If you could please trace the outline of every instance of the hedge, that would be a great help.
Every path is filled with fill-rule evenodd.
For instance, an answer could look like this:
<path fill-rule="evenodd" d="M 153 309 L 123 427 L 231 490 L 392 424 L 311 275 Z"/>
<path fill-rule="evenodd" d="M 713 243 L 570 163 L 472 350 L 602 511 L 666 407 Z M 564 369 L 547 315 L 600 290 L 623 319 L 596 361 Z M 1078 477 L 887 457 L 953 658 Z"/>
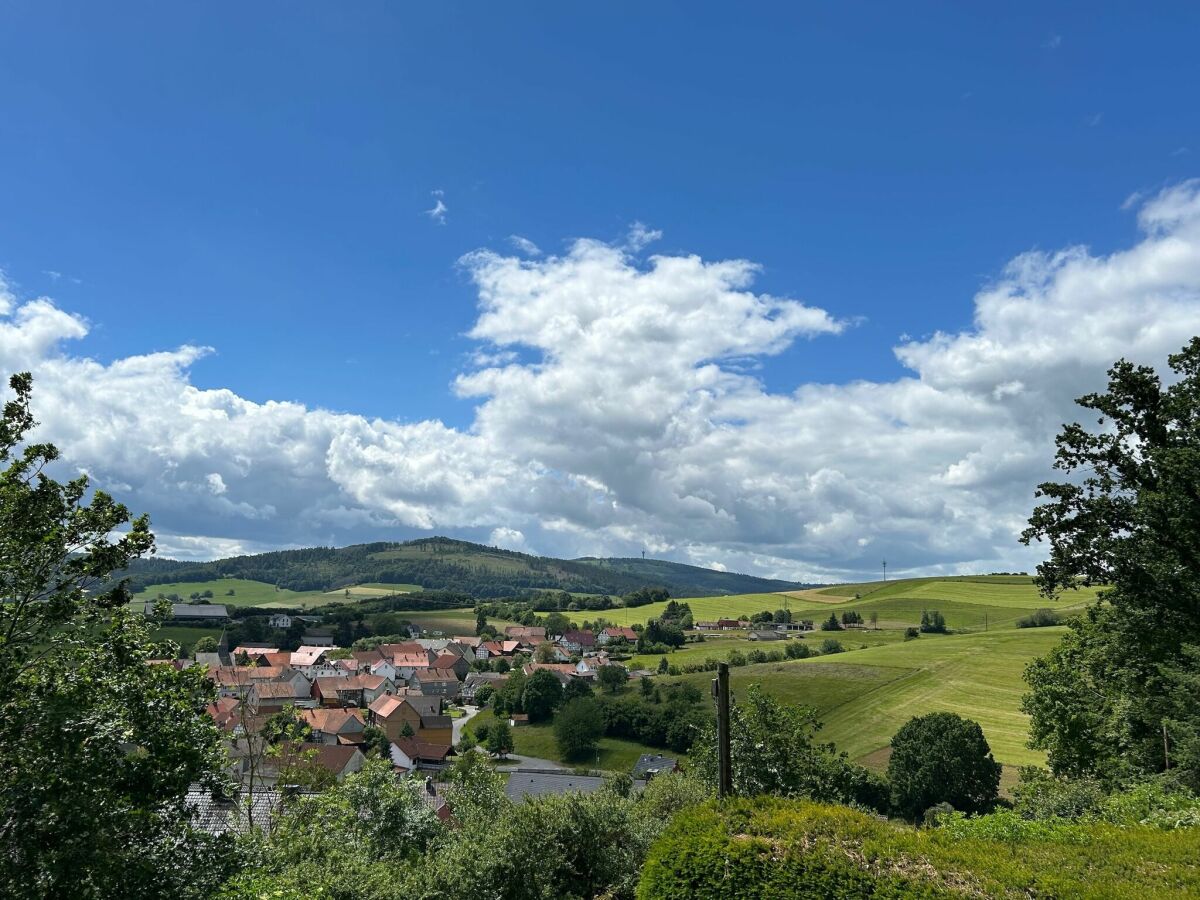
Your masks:
<path fill-rule="evenodd" d="M 917 829 L 878 820 L 849 808 L 770 798 L 708 803 L 680 813 L 651 849 L 642 873 L 637 900 L 791 900 L 795 898 L 926 898 L 971 896 L 1184 898 L 1200 896 L 1200 828 L 1165 832 L 1155 828 L 1087 825 L 1085 840 L 1074 834 L 1020 843 L 957 837 L 939 829 Z"/>

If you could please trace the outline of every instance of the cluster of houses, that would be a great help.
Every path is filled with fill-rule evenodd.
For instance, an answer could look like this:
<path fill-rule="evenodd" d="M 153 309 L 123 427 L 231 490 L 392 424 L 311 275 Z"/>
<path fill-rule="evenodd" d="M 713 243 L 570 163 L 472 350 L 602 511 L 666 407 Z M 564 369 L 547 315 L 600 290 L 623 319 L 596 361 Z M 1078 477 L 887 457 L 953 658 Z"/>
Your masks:
<path fill-rule="evenodd" d="M 280 754 L 269 754 L 260 730 L 272 716 L 290 706 L 308 734 L 306 740 L 289 746 L 291 752 L 328 771 L 339 780 L 363 767 L 370 726 L 385 734 L 392 762 L 397 773 L 443 769 L 455 753 L 456 736 L 448 706 L 454 702 L 473 703 L 481 687 L 500 688 L 509 675 L 496 671 L 473 671 L 473 662 L 505 659 L 528 675 L 539 670 L 549 671 L 565 685 L 571 679 L 594 680 L 600 668 L 611 663 L 605 645 L 638 639 L 633 629 L 613 627 L 598 632 L 572 631 L 550 638 L 542 627 L 511 626 L 496 640 L 470 636 L 430 639 L 418 638 L 345 654 L 330 644 L 305 644 L 294 651 L 249 644 L 229 649 L 224 637 L 216 652 L 196 654 L 195 660 L 170 661 L 176 666 L 203 665 L 219 696 L 208 712 L 227 736 L 238 780 L 270 786 L 279 778 Z M 514 716 L 513 725 L 524 724 L 523 717 Z"/>

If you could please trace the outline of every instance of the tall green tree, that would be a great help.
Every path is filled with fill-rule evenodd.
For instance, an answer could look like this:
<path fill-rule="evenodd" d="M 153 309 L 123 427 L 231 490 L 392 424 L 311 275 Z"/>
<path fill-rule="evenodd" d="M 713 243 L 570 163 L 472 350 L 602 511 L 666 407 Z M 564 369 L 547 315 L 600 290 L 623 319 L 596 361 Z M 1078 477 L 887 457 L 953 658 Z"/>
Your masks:
<path fill-rule="evenodd" d="M 30 407 L 32 380 L 26 373 L 10 379 L 14 397 L 5 404 L 0 424 L 0 610 L 0 872 L 0 895 L 8 897 L 205 897 L 234 860 L 228 845 L 192 828 L 184 800 L 193 781 L 217 787 L 222 760 L 219 732 L 203 711 L 215 696 L 213 686 L 199 670 L 147 664 L 157 654 L 146 615 L 125 605 L 131 600 L 124 584 L 110 576 L 154 547 L 146 517 L 131 520 L 127 509 L 101 491 L 91 492 L 84 476 L 62 484 L 50 476 L 60 454 L 51 444 L 26 442 L 35 424 Z"/>
<path fill-rule="evenodd" d="M 549 718 L 562 701 L 563 687 L 557 676 L 549 670 L 540 669 L 533 672 L 525 682 L 522 693 L 522 707 L 529 716 L 531 721 L 541 721 Z"/>
<path fill-rule="evenodd" d="M 589 757 L 595 753 L 598 743 L 604 732 L 604 720 L 601 708 L 595 699 L 588 697 L 574 699 L 564 705 L 554 717 L 554 730 L 557 746 L 567 760 L 581 760 Z"/>
<path fill-rule="evenodd" d="M 892 753 L 889 759 L 888 776 L 893 807 L 900 815 L 916 821 L 928 808 L 943 802 L 951 804 L 956 810 L 972 813 L 988 811 L 997 800 L 1001 766 L 994 759 L 979 724 L 949 712 L 938 712 L 910 719 L 891 740 Z"/>
<path fill-rule="evenodd" d="M 1072 631 L 1052 653 L 1030 665 L 1025 677 L 1032 690 L 1023 703 L 1031 718 L 1032 745 L 1047 750 L 1050 767 L 1058 774 L 1116 779 L 1164 771 L 1169 766 L 1188 785 L 1200 788 L 1200 767 L 1186 756 L 1172 760 L 1171 746 L 1194 740 L 1200 728 L 1198 711 L 1177 705 L 1172 689 L 1200 643 L 1200 338 L 1194 338 L 1183 351 L 1168 358 L 1172 374 L 1166 384 L 1152 368 L 1119 361 L 1108 372 L 1108 391 L 1080 397 L 1079 405 L 1098 414 L 1094 428 L 1068 424 L 1058 437 L 1055 465 L 1068 479 L 1040 485 L 1037 496 L 1047 499 L 1034 512 L 1022 541 L 1048 543 L 1050 556 L 1038 569 L 1038 582 L 1048 596 L 1083 585 L 1105 585 L 1101 601 L 1071 625 Z"/>

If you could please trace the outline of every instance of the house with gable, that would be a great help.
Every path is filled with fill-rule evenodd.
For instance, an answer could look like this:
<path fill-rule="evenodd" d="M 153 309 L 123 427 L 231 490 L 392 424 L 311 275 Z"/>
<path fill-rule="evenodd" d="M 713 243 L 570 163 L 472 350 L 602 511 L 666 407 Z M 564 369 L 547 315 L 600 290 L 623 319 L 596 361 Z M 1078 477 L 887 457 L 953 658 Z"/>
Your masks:
<path fill-rule="evenodd" d="M 573 655 L 585 653 L 594 650 L 596 645 L 596 635 L 590 631 L 566 631 L 557 642 L 567 653 Z"/>
<path fill-rule="evenodd" d="M 356 742 L 361 739 L 366 725 L 361 711 L 356 709 L 341 709 L 319 708 L 298 711 L 301 719 L 312 728 L 312 743 L 331 744 L 344 743 L 348 740 Z"/>
<path fill-rule="evenodd" d="M 415 737 L 401 737 L 391 743 L 390 756 L 394 768 L 406 772 L 421 770 L 440 770 L 446 767 L 450 756 L 456 755 L 453 745 L 430 743 Z"/>
<path fill-rule="evenodd" d="M 424 695 L 432 695 L 444 698 L 451 699 L 458 696 L 461 688 L 461 683 L 455 671 L 451 669 L 431 668 L 413 670 L 413 674 L 409 682 L 409 687 Z"/>
<path fill-rule="evenodd" d="M 631 627 L 617 626 L 608 626 L 600 631 L 596 638 L 596 643 L 602 646 L 616 640 L 624 640 L 630 643 L 636 644 L 638 640 L 638 634 Z"/>
<path fill-rule="evenodd" d="M 453 672 L 459 681 L 465 678 L 470 671 L 470 662 L 462 656 L 451 652 L 444 652 L 433 661 L 431 668 L 437 670 L 449 670 Z"/>

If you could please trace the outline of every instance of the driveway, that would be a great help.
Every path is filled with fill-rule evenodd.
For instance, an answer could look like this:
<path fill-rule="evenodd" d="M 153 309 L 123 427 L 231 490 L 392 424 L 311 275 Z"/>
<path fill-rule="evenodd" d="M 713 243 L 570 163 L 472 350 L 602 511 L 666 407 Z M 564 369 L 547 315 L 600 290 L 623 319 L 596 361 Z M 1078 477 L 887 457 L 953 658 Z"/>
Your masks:
<path fill-rule="evenodd" d="M 464 716 L 452 720 L 452 739 L 454 744 L 457 745 L 461 739 L 462 734 L 462 730 L 469 721 L 481 711 L 479 707 L 475 706 L 464 706 Z"/>

